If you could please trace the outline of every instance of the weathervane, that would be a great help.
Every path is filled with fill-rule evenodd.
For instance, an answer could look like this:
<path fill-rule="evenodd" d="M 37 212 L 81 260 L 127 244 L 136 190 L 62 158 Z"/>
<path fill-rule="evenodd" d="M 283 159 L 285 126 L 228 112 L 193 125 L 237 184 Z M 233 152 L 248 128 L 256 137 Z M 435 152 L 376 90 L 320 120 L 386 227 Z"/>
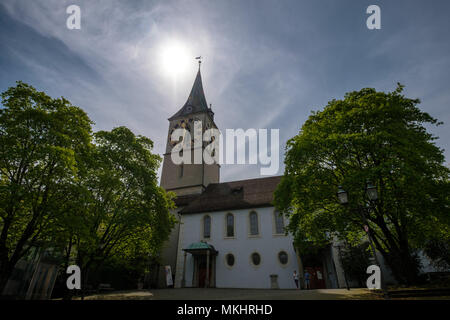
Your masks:
<path fill-rule="evenodd" d="M 200 68 L 200 66 L 202 61 L 202 57 L 200 56 L 199 56 L 194 59 L 198 60 L 199 66 L 199 70 Z"/>

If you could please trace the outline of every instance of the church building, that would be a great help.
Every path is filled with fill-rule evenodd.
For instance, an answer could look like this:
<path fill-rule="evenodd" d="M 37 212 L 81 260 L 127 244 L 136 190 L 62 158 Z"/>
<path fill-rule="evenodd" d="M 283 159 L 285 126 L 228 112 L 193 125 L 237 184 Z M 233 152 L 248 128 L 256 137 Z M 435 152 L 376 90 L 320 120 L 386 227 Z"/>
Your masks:
<path fill-rule="evenodd" d="M 171 158 L 171 150 L 177 142 L 171 141 L 171 133 L 178 128 L 184 128 L 192 133 L 194 121 L 201 121 L 203 130 L 218 127 L 214 121 L 214 113 L 206 101 L 199 67 L 193 86 L 186 102 L 179 111 L 169 118 L 169 126 L 166 149 L 164 156 L 161 180 L 161 186 L 167 191 L 174 191 L 177 196 L 175 200 L 177 208 L 172 211 L 180 223 L 175 227 L 160 256 L 159 287 L 167 287 L 165 267 L 169 265 L 174 277 L 174 287 L 263 288 L 295 289 L 296 285 L 293 276 L 294 270 L 301 276 L 307 269 L 312 276 L 311 288 L 336 288 L 345 286 L 345 280 L 339 261 L 337 248 L 331 245 L 313 257 L 300 257 L 293 243 L 293 236 L 284 231 L 288 221 L 276 211 L 273 205 L 273 194 L 282 176 L 267 177 L 229 182 L 220 182 L 220 164 L 174 164 Z M 191 151 L 192 155 L 195 147 L 193 143 Z M 205 149 L 206 143 L 200 148 Z"/>

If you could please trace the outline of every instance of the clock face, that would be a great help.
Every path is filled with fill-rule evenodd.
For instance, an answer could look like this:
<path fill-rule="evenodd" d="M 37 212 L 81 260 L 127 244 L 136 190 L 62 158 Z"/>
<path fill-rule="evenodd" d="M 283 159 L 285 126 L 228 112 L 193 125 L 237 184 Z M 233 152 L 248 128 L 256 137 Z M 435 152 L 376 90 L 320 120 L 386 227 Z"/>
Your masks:
<path fill-rule="evenodd" d="M 172 147 L 176 145 L 179 142 L 177 141 L 172 140 L 172 134 L 175 129 L 174 127 L 170 130 L 169 135 L 169 143 Z"/>
<path fill-rule="evenodd" d="M 193 109 L 192 106 L 187 106 L 186 108 L 186 112 L 190 113 L 190 111 L 191 113 Z"/>
<path fill-rule="evenodd" d="M 169 133 L 169 143 L 172 147 L 179 143 L 181 141 L 177 140 L 179 141 L 172 140 L 172 135 L 175 130 L 180 128 L 185 129 L 190 133 L 191 131 L 189 124 L 189 122 L 192 120 L 190 119 L 188 120 L 181 120 L 178 122 L 174 124 Z"/>

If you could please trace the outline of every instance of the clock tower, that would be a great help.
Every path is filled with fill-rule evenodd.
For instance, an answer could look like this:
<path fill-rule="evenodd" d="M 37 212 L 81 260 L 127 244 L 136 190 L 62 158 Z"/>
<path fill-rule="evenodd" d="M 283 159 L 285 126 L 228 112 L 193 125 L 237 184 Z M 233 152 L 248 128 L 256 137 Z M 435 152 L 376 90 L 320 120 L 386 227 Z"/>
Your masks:
<path fill-rule="evenodd" d="M 194 154 L 195 148 L 201 148 L 201 155 L 209 142 L 202 142 L 199 147 L 194 144 L 194 122 L 201 122 L 202 132 L 208 129 L 217 128 L 214 119 L 214 114 L 210 107 L 208 107 L 204 93 L 199 63 L 199 67 L 192 89 L 186 102 L 179 111 L 169 118 L 169 126 L 166 149 L 164 156 L 161 180 L 161 186 L 167 191 L 173 191 L 179 196 L 202 193 L 209 183 L 219 183 L 219 177 L 220 165 L 216 163 L 210 165 L 203 162 L 200 164 L 194 164 Z M 191 139 L 191 146 L 189 151 L 191 154 L 191 163 L 176 164 L 172 161 L 171 154 L 172 148 L 180 142 L 171 140 L 171 136 L 173 131 L 180 128 L 186 129 L 190 133 Z"/>

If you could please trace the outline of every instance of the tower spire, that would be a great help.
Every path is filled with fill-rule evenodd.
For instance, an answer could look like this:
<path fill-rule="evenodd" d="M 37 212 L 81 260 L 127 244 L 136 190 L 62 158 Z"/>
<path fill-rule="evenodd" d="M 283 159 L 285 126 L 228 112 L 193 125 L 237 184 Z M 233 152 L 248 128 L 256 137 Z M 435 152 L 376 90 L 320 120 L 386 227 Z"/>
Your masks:
<path fill-rule="evenodd" d="M 177 117 L 192 113 L 203 111 L 208 111 L 208 105 L 205 96 L 203 88 L 201 74 L 200 70 L 201 60 L 201 56 L 196 58 L 199 62 L 199 66 L 198 70 L 193 86 L 186 102 L 182 108 L 175 114 L 168 120 L 170 120 Z"/>

